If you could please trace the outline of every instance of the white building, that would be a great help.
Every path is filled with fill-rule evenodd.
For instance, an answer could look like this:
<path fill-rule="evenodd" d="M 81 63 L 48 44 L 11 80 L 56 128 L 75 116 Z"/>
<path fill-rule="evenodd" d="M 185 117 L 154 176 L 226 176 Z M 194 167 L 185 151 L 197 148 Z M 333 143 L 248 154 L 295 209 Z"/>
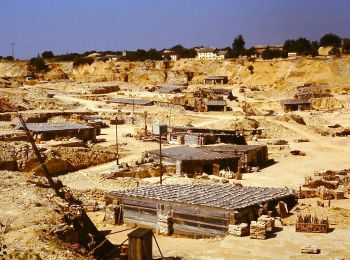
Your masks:
<path fill-rule="evenodd" d="M 227 52 L 228 51 L 218 51 L 214 48 L 199 48 L 195 49 L 197 53 L 197 57 L 196 58 L 200 60 L 222 60 L 226 58 Z"/>
<path fill-rule="evenodd" d="M 180 58 L 179 54 L 174 51 L 170 50 L 165 50 L 163 53 L 162 57 L 166 60 L 176 61 L 180 59 Z"/>

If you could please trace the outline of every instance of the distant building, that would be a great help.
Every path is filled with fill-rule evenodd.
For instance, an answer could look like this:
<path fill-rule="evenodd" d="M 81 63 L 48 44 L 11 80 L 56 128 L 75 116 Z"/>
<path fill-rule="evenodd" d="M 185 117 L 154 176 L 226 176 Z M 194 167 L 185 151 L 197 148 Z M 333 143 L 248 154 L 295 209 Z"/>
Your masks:
<path fill-rule="evenodd" d="M 285 112 L 296 111 L 312 110 L 311 109 L 311 103 L 309 100 L 297 99 L 287 99 L 285 100 L 281 100 L 280 102 L 282 107 Z"/>
<path fill-rule="evenodd" d="M 37 142 L 58 139 L 70 138 L 75 137 L 84 141 L 84 142 L 91 141 L 96 141 L 96 136 L 100 134 L 100 129 L 80 124 L 68 122 L 64 122 L 60 123 L 27 123 L 27 127 Z M 15 129 L 23 129 L 22 125 L 18 125 Z"/>
<path fill-rule="evenodd" d="M 267 49 L 268 47 L 271 50 L 277 50 L 282 51 L 283 49 L 283 45 L 255 45 L 251 47 L 254 48 L 256 52 L 257 53 L 261 55 L 263 51 Z"/>
<path fill-rule="evenodd" d="M 180 59 L 180 55 L 174 51 L 170 50 L 165 50 L 163 53 L 162 57 L 166 60 L 176 61 Z"/>
<path fill-rule="evenodd" d="M 216 84 L 227 84 L 228 82 L 228 77 L 226 76 L 210 76 L 205 78 L 204 79 L 204 83 L 205 85 Z"/>
<path fill-rule="evenodd" d="M 202 60 L 221 60 L 225 59 L 227 55 L 227 51 L 218 51 L 217 49 L 213 48 L 199 48 L 195 49 L 197 53 L 197 59 Z"/>
<path fill-rule="evenodd" d="M 288 52 L 288 57 L 296 57 L 297 55 L 297 53 L 295 52 Z"/>

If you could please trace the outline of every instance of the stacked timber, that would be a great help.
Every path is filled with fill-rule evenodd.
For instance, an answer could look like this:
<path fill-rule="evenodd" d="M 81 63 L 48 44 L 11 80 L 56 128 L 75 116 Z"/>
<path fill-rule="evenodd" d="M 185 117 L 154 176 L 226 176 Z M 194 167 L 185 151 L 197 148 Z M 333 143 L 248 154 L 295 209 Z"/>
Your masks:
<path fill-rule="evenodd" d="M 320 219 L 316 216 L 312 216 L 311 214 L 307 214 L 305 215 L 298 215 L 298 218 L 296 224 L 296 232 L 320 233 L 328 233 L 329 229 L 329 223 L 328 218 L 324 219 Z"/>
<path fill-rule="evenodd" d="M 259 221 L 251 221 L 250 230 L 250 238 L 253 239 L 260 239 L 265 240 L 267 237 L 267 223 Z"/>
<path fill-rule="evenodd" d="M 242 223 L 238 225 L 229 225 L 229 234 L 234 236 L 241 237 L 249 234 L 249 228 L 248 224 L 244 223 Z"/>
<path fill-rule="evenodd" d="M 171 215 L 168 213 L 162 212 L 158 212 L 157 231 L 158 234 L 171 235 L 173 232 L 173 223 Z"/>
<path fill-rule="evenodd" d="M 266 225 L 266 230 L 269 232 L 273 232 L 275 227 L 275 218 L 271 217 L 270 217 L 267 215 L 263 215 L 258 218 L 259 223 L 260 222 L 262 222 L 266 223 L 267 227 Z"/>

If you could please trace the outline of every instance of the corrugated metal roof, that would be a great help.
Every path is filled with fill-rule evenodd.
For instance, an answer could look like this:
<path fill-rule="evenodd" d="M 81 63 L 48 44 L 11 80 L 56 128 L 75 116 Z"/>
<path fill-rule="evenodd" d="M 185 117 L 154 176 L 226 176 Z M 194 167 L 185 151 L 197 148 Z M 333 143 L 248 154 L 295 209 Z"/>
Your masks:
<path fill-rule="evenodd" d="M 183 203 L 185 204 L 196 205 L 233 210 L 245 208 L 250 206 L 259 205 L 268 201 L 275 200 L 280 200 L 285 198 L 294 196 L 294 190 L 283 188 L 249 187 L 226 185 L 181 185 L 175 184 L 173 185 L 150 186 L 118 191 L 110 192 L 109 195 L 123 197 L 145 198 L 159 201 Z"/>
<path fill-rule="evenodd" d="M 160 90 L 157 90 L 161 93 L 168 93 L 181 91 L 187 87 L 181 86 L 168 86 L 166 87 L 162 87 L 158 89 Z"/>
<path fill-rule="evenodd" d="M 29 130 L 35 132 L 46 132 L 53 131 L 72 130 L 90 129 L 94 128 L 93 127 L 75 123 L 68 122 L 64 122 L 62 123 L 28 123 L 26 124 Z M 22 125 L 19 125 L 15 128 L 19 129 L 23 129 Z"/>
<path fill-rule="evenodd" d="M 178 146 L 180 147 L 175 147 L 164 149 L 162 149 L 162 157 L 167 157 L 174 160 L 212 160 L 230 158 L 239 158 L 239 156 L 230 154 L 219 153 L 219 152 L 206 151 L 202 149 L 185 146 Z M 156 150 L 148 151 L 149 153 L 159 155 L 159 151 L 158 149 Z"/>
<path fill-rule="evenodd" d="M 225 100 L 207 100 L 205 104 L 209 106 L 226 106 L 227 104 Z"/>
<path fill-rule="evenodd" d="M 209 76 L 203 79 L 206 80 L 221 80 L 228 79 L 228 77 L 226 76 Z"/>
<path fill-rule="evenodd" d="M 291 105 L 306 104 L 311 104 L 311 102 L 307 100 L 303 99 L 285 99 L 287 100 L 282 100 L 279 102 L 283 105 Z"/>
<path fill-rule="evenodd" d="M 216 48 L 198 48 L 196 49 L 195 49 L 197 53 L 204 53 L 211 52 L 215 52 Z"/>
<path fill-rule="evenodd" d="M 217 145 L 203 146 L 199 148 L 205 150 L 209 152 L 230 153 L 241 152 L 245 153 L 246 152 L 255 150 L 260 149 L 264 147 L 266 147 L 266 145 L 239 145 L 233 144 L 235 145 L 228 144 L 226 145 Z"/>
<path fill-rule="evenodd" d="M 144 100 L 140 99 L 135 99 L 119 98 L 115 98 L 110 101 L 111 103 L 115 103 L 127 104 L 144 105 L 153 105 L 153 101 Z"/>

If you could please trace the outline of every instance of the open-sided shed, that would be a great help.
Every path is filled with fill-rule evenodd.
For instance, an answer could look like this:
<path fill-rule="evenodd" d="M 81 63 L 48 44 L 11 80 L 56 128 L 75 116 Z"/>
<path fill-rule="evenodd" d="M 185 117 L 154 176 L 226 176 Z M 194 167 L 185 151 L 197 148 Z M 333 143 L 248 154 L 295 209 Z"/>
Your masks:
<path fill-rule="evenodd" d="M 27 123 L 27 126 L 30 132 L 33 134 L 35 139 L 43 141 L 52 140 L 52 139 L 68 137 L 75 137 L 84 141 L 95 141 L 96 137 L 99 133 L 99 129 L 93 127 L 75 123 L 67 122 L 63 122 L 61 123 Z M 17 129 L 22 129 L 22 126 L 18 124 Z"/>
<path fill-rule="evenodd" d="M 245 187 L 238 185 L 164 185 L 162 186 L 151 186 L 111 192 L 106 194 L 106 205 L 119 205 L 122 209 L 123 218 L 124 222 L 157 229 L 159 233 L 188 235 L 200 237 L 211 236 L 225 236 L 228 232 L 228 226 L 243 223 L 248 223 L 258 218 L 258 210 L 265 205 L 266 209 L 273 210 L 278 202 L 283 200 L 290 207 L 294 206 L 295 198 L 293 190 L 282 188 Z"/>

